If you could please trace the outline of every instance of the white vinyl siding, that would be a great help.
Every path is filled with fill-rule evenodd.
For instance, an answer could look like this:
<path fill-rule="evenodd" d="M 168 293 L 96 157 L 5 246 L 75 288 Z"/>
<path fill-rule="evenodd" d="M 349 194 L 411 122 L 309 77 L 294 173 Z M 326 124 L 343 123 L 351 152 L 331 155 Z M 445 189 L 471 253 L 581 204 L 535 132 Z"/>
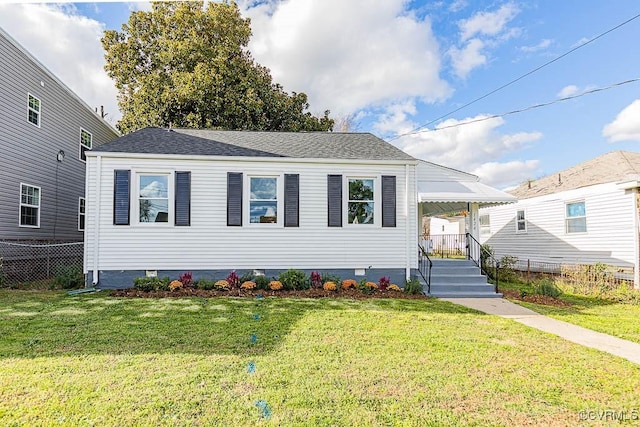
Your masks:
<path fill-rule="evenodd" d="M 20 184 L 19 223 L 20 227 L 35 228 L 39 228 L 40 224 L 41 188 L 39 187 L 22 183 Z"/>
<path fill-rule="evenodd" d="M 28 95 L 27 116 L 28 121 L 34 125 L 40 128 L 41 108 L 41 102 L 39 98 L 37 98 L 29 93 Z"/>
<path fill-rule="evenodd" d="M 373 164 L 307 163 L 268 161 L 248 161 L 231 159 L 227 161 L 112 158 L 103 155 L 101 172 L 96 171 L 97 159 L 93 156 L 88 156 L 87 229 L 90 234 L 86 239 L 87 269 L 93 270 L 94 251 L 98 250 L 99 270 L 137 270 L 156 269 L 160 270 L 261 269 L 284 269 L 288 268 L 311 269 L 340 268 L 401 268 L 417 266 L 417 209 L 414 196 L 409 197 L 410 208 L 405 208 L 407 201 L 404 165 Z M 191 171 L 191 227 L 125 227 L 113 225 L 113 189 L 114 169 L 128 169 L 160 171 L 171 169 Z M 327 174 L 359 177 L 376 176 L 378 173 L 397 176 L 397 226 L 388 228 L 376 227 L 327 227 Z M 286 174 L 299 174 L 299 227 L 286 227 L 244 223 L 242 227 L 227 227 L 227 172 L 242 172 L 244 176 L 243 212 L 248 213 L 249 195 L 247 191 L 247 182 L 251 176 L 282 177 Z M 92 238 L 95 232 L 96 183 L 101 183 L 98 241 Z M 409 167 L 409 191 L 415 191 L 415 168 Z"/>
<path fill-rule="evenodd" d="M 630 266 L 635 265 L 635 240 L 638 234 L 634 227 L 635 217 L 633 193 L 621 189 L 614 183 L 596 185 L 523 200 L 514 205 L 507 205 L 481 209 L 481 215 L 491 214 L 492 236 L 481 237 L 481 243 L 489 244 L 499 257 L 506 255 L 515 256 L 524 261 L 528 260 L 540 262 L 574 264 L 587 264 L 599 262 L 615 265 Z M 566 233 L 566 213 L 567 203 L 585 202 L 585 212 L 588 216 L 588 233 Z M 514 210 L 526 210 L 527 233 L 524 239 L 514 233 L 515 223 Z"/>

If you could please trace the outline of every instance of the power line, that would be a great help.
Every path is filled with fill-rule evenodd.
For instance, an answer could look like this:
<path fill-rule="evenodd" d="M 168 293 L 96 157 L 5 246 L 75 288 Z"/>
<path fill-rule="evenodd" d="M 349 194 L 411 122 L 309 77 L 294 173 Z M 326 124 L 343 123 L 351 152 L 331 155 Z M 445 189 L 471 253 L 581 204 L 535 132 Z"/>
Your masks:
<path fill-rule="evenodd" d="M 421 129 L 445 118 L 479 101 L 484 99 L 501 90 L 546 67 L 554 63 L 581 48 L 597 40 L 614 31 L 640 17 L 640 13 L 629 19 L 585 42 L 575 47 L 556 58 L 545 63 L 526 73 L 491 91 L 439 117 L 413 129 L 406 133 L 397 135 L 387 141 L 390 142 L 404 136 L 415 133 Z"/>
<path fill-rule="evenodd" d="M 640 82 L 640 77 L 612 84 L 608 86 L 589 90 L 576 95 L 569 96 L 546 102 L 529 106 L 499 114 L 496 114 L 475 119 L 450 125 L 429 129 L 420 130 L 419 128 L 410 132 L 406 133 L 400 136 L 407 136 L 420 133 L 431 132 L 457 127 L 484 121 L 515 114 L 520 113 L 574 99 L 587 95 L 608 90 L 614 88 L 631 83 Z"/>

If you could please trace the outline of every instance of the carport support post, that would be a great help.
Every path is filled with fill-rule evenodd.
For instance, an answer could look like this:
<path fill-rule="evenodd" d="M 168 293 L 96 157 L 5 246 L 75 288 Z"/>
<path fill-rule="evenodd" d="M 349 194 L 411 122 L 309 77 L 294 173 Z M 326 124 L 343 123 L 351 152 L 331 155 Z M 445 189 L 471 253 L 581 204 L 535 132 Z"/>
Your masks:
<path fill-rule="evenodd" d="M 479 207 L 478 203 L 469 203 L 469 234 L 479 242 L 480 241 L 479 230 Z M 480 249 L 473 245 L 469 241 L 470 247 L 470 255 L 473 260 L 479 265 L 480 261 Z"/>

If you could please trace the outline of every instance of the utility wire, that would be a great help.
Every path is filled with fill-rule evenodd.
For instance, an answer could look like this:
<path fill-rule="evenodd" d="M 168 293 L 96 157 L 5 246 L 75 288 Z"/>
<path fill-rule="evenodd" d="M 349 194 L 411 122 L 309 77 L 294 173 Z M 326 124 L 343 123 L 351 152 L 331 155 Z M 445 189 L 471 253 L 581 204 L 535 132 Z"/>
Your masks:
<path fill-rule="evenodd" d="M 604 91 L 624 85 L 640 81 L 640 78 L 635 78 L 621 82 L 620 82 L 604 87 L 592 89 L 579 94 L 560 98 L 555 100 L 533 105 L 519 109 L 483 117 L 450 125 L 438 127 L 431 129 L 420 129 L 409 132 L 400 136 L 407 136 L 420 133 L 433 132 L 445 129 L 453 128 L 479 122 L 524 112 L 535 109 L 551 105 L 595 93 Z"/>
<path fill-rule="evenodd" d="M 640 17 L 640 13 L 587 41 L 575 47 L 561 55 L 512 80 L 505 84 L 445 114 L 420 126 L 417 127 L 406 133 L 397 135 L 387 141 L 390 142 L 404 136 L 415 133 L 421 129 L 445 118 L 479 101 L 484 99 L 501 90 L 550 65 L 556 62 L 583 47 L 597 40 L 614 31 Z"/>

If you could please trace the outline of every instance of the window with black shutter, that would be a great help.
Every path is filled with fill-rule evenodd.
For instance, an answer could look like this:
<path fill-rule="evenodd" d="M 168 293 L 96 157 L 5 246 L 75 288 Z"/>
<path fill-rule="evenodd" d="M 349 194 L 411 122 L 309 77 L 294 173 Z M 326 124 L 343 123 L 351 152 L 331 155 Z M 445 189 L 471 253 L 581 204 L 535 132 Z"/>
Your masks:
<path fill-rule="evenodd" d="M 396 176 L 382 176 L 382 227 L 396 227 Z"/>
<path fill-rule="evenodd" d="M 227 226 L 242 226 L 242 203 L 243 181 L 243 173 L 235 173 L 229 172 L 227 175 Z"/>
<path fill-rule="evenodd" d="M 114 200 L 113 221 L 114 225 L 129 225 L 130 221 L 130 170 L 114 170 Z"/>
<path fill-rule="evenodd" d="M 181 171 L 177 171 L 175 174 L 175 226 L 189 226 L 190 224 L 191 180 L 191 172 Z"/>
<path fill-rule="evenodd" d="M 285 192 L 284 197 L 284 227 L 299 227 L 299 174 L 285 174 L 284 179 Z"/>
<path fill-rule="evenodd" d="M 342 175 L 328 175 L 327 184 L 328 214 L 328 227 L 342 227 Z"/>

